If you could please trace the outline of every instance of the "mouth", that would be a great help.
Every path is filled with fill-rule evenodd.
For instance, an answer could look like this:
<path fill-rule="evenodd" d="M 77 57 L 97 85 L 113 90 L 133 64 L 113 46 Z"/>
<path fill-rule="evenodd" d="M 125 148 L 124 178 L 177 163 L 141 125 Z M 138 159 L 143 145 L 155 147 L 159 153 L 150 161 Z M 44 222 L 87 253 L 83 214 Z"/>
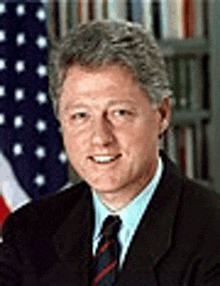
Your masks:
<path fill-rule="evenodd" d="M 123 155 L 120 154 L 118 154 L 114 156 L 110 155 L 102 155 L 90 156 L 89 159 L 96 163 L 101 164 L 107 164 L 115 161 Z"/>

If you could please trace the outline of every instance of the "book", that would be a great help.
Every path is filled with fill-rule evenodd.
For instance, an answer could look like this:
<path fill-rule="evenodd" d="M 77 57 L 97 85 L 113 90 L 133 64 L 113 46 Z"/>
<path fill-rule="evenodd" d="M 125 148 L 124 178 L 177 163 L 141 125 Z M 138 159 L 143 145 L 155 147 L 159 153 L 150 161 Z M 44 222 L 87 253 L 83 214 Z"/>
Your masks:
<path fill-rule="evenodd" d="M 180 94 L 179 90 L 180 82 L 180 72 L 179 67 L 180 69 L 179 62 L 179 57 L 174 55 L 172 63 L 173 67 L 173 88 L 174 86 L 173 95 L 173 106 L 175 109 L 179 109 L 181 108 L 180 99 Z"/>
<path fill-rule="evenodd" d="M 59 0 L 59 18 L 60 36 L 62 37 L 66 35 L 67 33 L 67 29 L 68 31 L 67 26 L 67 0 Z"/>
<path fill-rule="evenodd" d="M 161 37 L 161 19 L 162 15 L 161 14 L 161 10 L 160 6 L 161 4 L 159 0 L 153 0 L 152 5 L 152 20 L 153 18 L 152 25 L 153 33 L 156 39 L 162 38 Z"/>
<path fill-rule="evenodd" d="M 203 95 L 204 85 L 203 64 L 203 60 L 201 56 L 196 56 L 198 57 L 190 57 L 187 62 L 188 70 L 188 76 L 187 91 L 189 99 L 189 105 L 190 109 L 195 110 L 196 110 L 203 107 Z"/>
<path fill-rule="evenodd" d="M 95 16 L 94 9 L 94 0 L 88 0 L 88 18 L 91 22 L 93 20 Z"/>
<path fill-rule="evenodd" d="M 200 38 L 205 36 L 205 4 L 204 0 L 197 0 L 194 2 L 195 8 L 194 7 L 195 15 L 195 26 L 194 37 L 196 38 Z"/>
<path fill-rule="evenodd" d="M 89 19 L 88 6 L 88 0 L 78 0 L 77 10 L 78 12 L 78 23 L 82 24 L 87 23 Z"/>
<path fill-rule="evenodd" d="M 194 0 L 183 0 L 184 2 L 183 6 L 184 24 L 184 37 L 186 38 L 190 38 L 194 37 L 195 33 L 195 22 L 196 22 L 195 18 L 196 12 L 194 2 Z"/>
<path fill-rule="evenodd" d="M 133 22 L 137 22 L 141 24 L 142 22 L 142 1 L 140 0 L 130 0 L 131 9 L 132 19 Z"/>
<path fill-rule="evenodd" d="M 177 130 L 177 142 L 178 158 L 179 166 L 183 172 L 186 172 L 186 154 L 185 137 L 185 131 L 184 126 L 179 126 Z"/>
<path fill-rule="evenodd" d="M 116 5 L 115 4 L 116 11 L 116 15 L 117 19 L 122 19 L 126 20 L 127 18 L 126 0 L 119 0 L 117 1 L 117 0 L 115 1 Z"/>
<path fill-rule="evenodd" d="M 59 25 L 56 23 L 59 23 L 59 6 L 57 1 L 48 1 L 48 33 L 49 39 L 54 40 L 56 40 L 59 36 Z"/>
<path fill-rule="evenodd" d="M 94 7 L 93 5 L 94 9 L 94 18 L 98 20 L 102 20 L 103 18 L 103 0 L 94 0 Z"/>
<path fill-rule="evenodd" d="M 195 142 L 194 135 L 194 131 L 192 126 L 186 126 L 184 131 L 185 133 L 185 168 L 185 172 L 189 179 L 190 177 L 191 179 L 195 177 L 195 163 L 194 150 Z"/>
<path fill-rule="evenodd" d="M 160 0 L 160 10 L 161 14 L 160 23 L 161 37 L 165 39 L 182 39 L 184 36 L 184 30 L 183 28 L 184 22 L 183 5 L 185 0 Z"/>
<path fill-rule="evenodd" d="M 142 18 L 143 26 L 144 26 L 146 30 L 153 31 L 153 26 L 152 9 L 152 0 L 146 0 L 142 2 L 142 7 L 143 13 Z"/>
<path fill-rule="evenodd" d="M 69 21 L 68 23 L 70 28 L 73 29 L 77 27 L 78 23 L 78 9 L 77 11 L 78 6 L 78 2 L 76 0 L 74 1 L 68 1 L 67 4 L 68 22 Z"/>
<path fill-rule="evenodd" d="M 189 84 L 187 80 L 189 74 L 187 62 L 189 61 L 184 57 L 180 57 L 182 58 L 179 58 L 179 94 L 179 103 L 181 108 L 186 108 L 189 106 L 188 93 L 188 86 Z"/>
<path fill-rule="evenodd" d="M 108 0 L 103 0 L 102 5 L 102 19 L 108 19 L 108 12 L 109 8 L 108 5 Z"/>

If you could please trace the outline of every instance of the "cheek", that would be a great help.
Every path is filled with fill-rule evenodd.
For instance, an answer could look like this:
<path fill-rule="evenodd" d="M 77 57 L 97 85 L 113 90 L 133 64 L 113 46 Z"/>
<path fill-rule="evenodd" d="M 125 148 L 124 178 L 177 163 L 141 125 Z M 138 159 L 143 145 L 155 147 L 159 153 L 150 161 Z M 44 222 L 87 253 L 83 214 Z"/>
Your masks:
<path fill-rule="evenodd" d="M 86 141 L 84 137 L 86 137 L 81 135 L 65 130 L 64 129 L 63 136 L 64 140 L 64 144 L 69 155 L 77 156 L 77 154 L 81 153 L 83 148 L 85 148 L 85 143 Z"/>
<path fill-rule="evenodd" d="M 121 136 L 120 141 L 123 142 L 123 145 L 132 158 L 136 158 L 137 157 L 139 158 L 144 156 L 150 153 L 151 152 L 153 152 L 152 156 L 153 155 L 156 147 L 157 147 L 159 140 L 159 133 L 156 124 L 152 124 L 152 126 L 142 125 L 142 126 L 138 128 L 130 129 L 129 133 L 124 134 L 124 136 Z"/>

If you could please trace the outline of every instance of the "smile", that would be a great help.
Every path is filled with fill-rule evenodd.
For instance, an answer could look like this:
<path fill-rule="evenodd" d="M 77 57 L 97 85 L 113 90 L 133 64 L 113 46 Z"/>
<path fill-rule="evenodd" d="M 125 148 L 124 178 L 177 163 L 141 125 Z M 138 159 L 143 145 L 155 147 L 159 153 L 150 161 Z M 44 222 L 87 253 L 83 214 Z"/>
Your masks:
<path fill-rule="evenodd" d="M 120 156 L 121 158 L 121 154 L 119 154 L 115 156 L 105 155 L 101 155 L 93 156 L 89 157 L 91 160 L 97 163 L 103 164 L 112 162 L 119 158 Z"/>

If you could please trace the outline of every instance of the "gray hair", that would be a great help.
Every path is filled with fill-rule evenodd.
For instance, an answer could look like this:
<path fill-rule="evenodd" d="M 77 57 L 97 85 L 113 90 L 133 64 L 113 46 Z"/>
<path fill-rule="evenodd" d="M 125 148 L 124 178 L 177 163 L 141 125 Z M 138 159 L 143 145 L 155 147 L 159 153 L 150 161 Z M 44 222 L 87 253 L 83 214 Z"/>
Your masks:
<path fill-rule="evenodd" d="M 145 31 L 140 24 L 117 20 L 103 20 L 101 21 L 94 21 L 80 25 L 76 31 L 71 32 L 64 38 L 57 42 L 51 50 L 50 59 L 49 71 L 50 81 L 50 94 L 54 104 L 55 111 L 58 112 L 58 100 L 62 92 L 62 86 L 69 68 L 75 64 L 88 68 L 94 69 L 100 67 L 104 67 L 115 63 L 127 67 L 132 71 L 133 75 L 138 81 L 141 88 L 146 91 L 149 98 L 154 102 L 159 103 L 164 95 L 172 95 L 166 65 L 161 50 L 158 46 L 151 32 Z"/>

